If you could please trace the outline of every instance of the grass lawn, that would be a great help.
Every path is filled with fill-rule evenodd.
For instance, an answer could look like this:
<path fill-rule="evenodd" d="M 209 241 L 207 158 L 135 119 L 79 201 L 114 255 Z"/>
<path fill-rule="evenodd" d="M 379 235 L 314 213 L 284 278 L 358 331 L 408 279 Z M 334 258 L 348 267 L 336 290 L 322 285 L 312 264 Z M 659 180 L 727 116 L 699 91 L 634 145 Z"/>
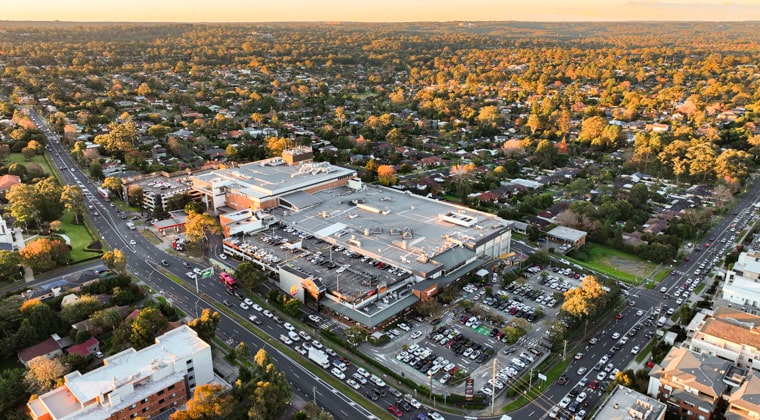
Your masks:
<path fill-rule="evenodd" d="M 635 358 L 636 362 L 641 363 L 646 359 L 648 358 L 651 352 L 655 342 L 654 340 L 650 340 L 648 344 L 643 348 Z"/>
<path fill-rule="evenodd" d="M 48 163 L 42 155 L 38 155 L 34 156 L 31 160 L 27 161 L 21 153 L 11 153 L 9 157 L 10 162 L 13 162 L 22 164 L 25 166 L 29 163 L 36 163 L 40 165 L 46 174 L 50 175 L 52 173 Z"/>
<path fill-rule="evenodd" d="M 525 393 L 520 392 L 515 400 L 501 408 L 501 412 L 509 412 L 521 408 L 535 399 L 552 384 L 556 381 L 559 377 L 567 368 L 573 359 L 569 358 L 564 361 L 558 361 L 551 369 L 544 373 L 547 377 L 547 381 L 543 381 L 533 378 L 531 390 Z M 521 378 L 520 381 L 525 383 L 521 384 L 527 386 L 527 381 Z M 523 390 L 523 387 L 518 387 L 518 389 Z M 536 371 L 540 372 L 540 368 Z"/>
<path fill-rule="evenodd" d="M 95 240 L 95 239 L 86 228 L 84 225 L 77 225 L 73 224 L 74 216 L 67 211 L 61 219 L 63 227 L 60 233 L 67 235 L 70 238 L 72 247 L 71 256 L 74 262 L 78 262 L 92 258 L 99 255 L 97 253 L 85 251 L 84 249 Z"/>
<path fill-rule="evenodd" d="M 657 265 L 643 260 L 627 253 L 597 244 L 586 244 L 591 260 L 587 261 L 572 260 L 577 264 L 587 267 L 607 275 L 624 281 L 630 283 L 639 284 L 656 269 Z"/>
<path fill-rule="evenodd" d="M 695 295 L 699 295 L 704 288 L 706 284 L 702 283 L 695 288 L 694 293 Z"/>

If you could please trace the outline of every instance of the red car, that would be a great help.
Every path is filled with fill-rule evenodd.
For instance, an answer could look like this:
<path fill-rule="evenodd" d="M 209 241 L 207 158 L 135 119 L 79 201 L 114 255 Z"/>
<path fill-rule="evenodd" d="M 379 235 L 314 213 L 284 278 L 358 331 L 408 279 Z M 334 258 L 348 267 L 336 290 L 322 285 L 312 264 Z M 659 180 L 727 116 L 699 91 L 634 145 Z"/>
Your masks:
<path fill-rule="evenodd" d="M 648 361 L 647 360 L 646 365 L 649 368 L 653 368 L 654 366 L 654 362 L 650 361 Z"/>
<path fill-rule="evenodd" d="M 619 320 L 620 319 L 622 318 L 622 314 L 618 313 L 619 314 L 616 314 L 615 318 Z"/>
<path fill-rule="evenodd" d="M 351 364 L 351 362 L 347 359 L 344 357 L 340 357 L 339 360 L 347 366 L 350 366 Z"/>
<path fill-rule="evenodd" d="M 594 380 L 589 384 L 589 388 L 593 389 L 597 389 L 599 385 L 599 381 L 598 380 Z"/>
<path fill-rule="evenodd" d="M 402 416 L 402 412 L 399 408 L 394 405 L 389 405 L 388 408 L 387 408 L 389 412 L 398 417 L 400 417 Z"/>

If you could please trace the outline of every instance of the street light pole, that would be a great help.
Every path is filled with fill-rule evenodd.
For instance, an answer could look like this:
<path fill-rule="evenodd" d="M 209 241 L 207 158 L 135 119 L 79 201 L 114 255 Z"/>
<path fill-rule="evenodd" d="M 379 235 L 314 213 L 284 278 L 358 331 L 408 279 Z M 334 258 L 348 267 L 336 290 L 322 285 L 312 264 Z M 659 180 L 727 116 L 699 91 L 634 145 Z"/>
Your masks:
<path fill-rule="evenodd" d="M 313 401 L 315 404 L 316 406 L 316 386 L 313 386 Z"/>

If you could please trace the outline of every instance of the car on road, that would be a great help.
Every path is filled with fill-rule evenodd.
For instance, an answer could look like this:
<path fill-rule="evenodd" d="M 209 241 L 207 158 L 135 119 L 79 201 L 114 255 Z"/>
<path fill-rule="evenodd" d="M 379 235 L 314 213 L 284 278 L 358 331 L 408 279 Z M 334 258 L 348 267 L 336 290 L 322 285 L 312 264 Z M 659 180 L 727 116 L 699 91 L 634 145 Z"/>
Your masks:
<path fill-rule="evenodd" d="M 342 380 L 345 379 L 345 374 L 341 370 L 337 368 L 333 368 L 332 370 L 331 368 L 331 373 L 338 378 Z"/>
<path fill-rule="evenodd" d="M 165 266 L 169 266 L 169 262 L 166 260 L 162 259 L 161 262 L 162 265 Z"/>
<path fill-rule="evenodd" d="M 219 258 L 223 260 L 226 260 L 228 257 L 224 254 L 219 254 Z"/>
<path fill-rule="evenodd" d="M 614 333 L 613 333 L 611 337 L 612 337 L 612 339 L 616 340 L 620 338 L 620 333 L 616 332 Z"/>
<path fill-rule="evenodd" d="M 578 376 L 579 375 L 583 375 L 587 370 L 587 368 L 583 367 L 579 367 L 577 371 Z"/>
<path fill-rule="evenodd" d="M 402 412 L 397 406 L 393 405 L 389 405 L 387 408 L 389 412 L 397 417 L 401 417 L 403 414 Z"/>
<path fill-rule="evenodd" d="M 442 415 L 437 412 L 433 411 L 429 411 L 427 414 L 431 419 L 436 420 L 445 420 L 445 419 Z"/>
<path fill-rule="evenodd" d="M 594 345 L 599 342 L 598 338 L 594 337 L 592 338 L 587 342 L 591 345 Z"/>
<path fill-rule="evenodd" d="M 249 310 L 250 308 L 249 306 L 244 303 L 246 302 L 241 302 L 239 306 L 241 306 L 239 307 L 245 310 Z"/>
<path fill-rule="evenodd" d="M 290 331 L 294 331 L 296 329 L 290 323 L 286 322 L 283 326 L 286 330 Z"/>
<path fill-rule="evenodd" d="M 580 392 L 576 398 L 576 401 L 579 403 L 583 403 L 587 397 L 588 396 L 586 392 Z"/>
<path fill-rule="evenodd" d="M 244 298 L 244 303 L 249 306 L 252 306 L 253 305 L 253 301 L 249 298 Z"/>
<path fill-rule="evenodd" d="M 415 339 L 421 336 L 422 334 L 422 332 L 420 331 L 413 331 L 411 335 L 411 339 Z"/>
<path fill-rule="evenodd" d="M 134 246 L 136 245 L 136 241 L 133 239 L 134 240 L 130 240 L 130 245 Z"/>
<path fill-rule="evenodd" d="M 256 325 L 261 325 L 262 323 L 262 322 L 259 318 L 254 315 L 250 315 L 248 319 L 253 323 Z"/>
<path fill-rule="evenodd" d="M 184 274 L 189 278 L 194 280 L 197 279 L 197 275 L 195 273 L 191 272 L 188 272 Z"/>
<path fill-rule="evenodd" d="M 300 346 L 296 346 L 295 349 L 296 351 L 302 355 L 306 355 L 307 354 L 307 350 Z M 348 380 L 351 381 L 351 379 Z"/>
<path fill-rule="evenodd" d="M 251 306 L 251 308 L 258 312 L 261 312 L 263 309 L 264 308 L 254 302 Z"/>
<path fill-rule="evenodd" d="M 361 387 L 359 383 L 354 380 L 353 378 L 350 378 L 345 382 L 354 389 L 357 390 Z"/>
<path fill-rule="evenodd" d="M 192 268 L 192 266 L 188 263 L 187 262 L 183 262 L 182 264 L 184 268 Z"/>
<path fill-rule="evenodd" d="M 596 380 L 601 381 L 602 381 L 606 378 L 607 374 L 607 372 L 601 371 L 603 372 L 599 372 L 596 377 Z"/>
<path fill-rule="evenodd" d="M 560 401 L 559 406 L 565 410 L 572 401 L 570 397 L 569 396 L 566 396 Z"/>
<path fill-rule="evenodd" d="M 563 374 L 557 379 L 557 383 L 560 385 L 564 385 L 568 382 L 568 378 L 567 376 Z"/>
<path fill-rule="evenodd" d="M 584 353 L 580 352 L 579 352 L 575 354 L 574 357 L 575 360 L 580 360 L 584 355 Z"/>
<path fill-rule="evenodd" d="M 266 317 L 271 318 L 273 317 L 273 313 L 269 312 L 271 311 L 265 310 L 264 309 L 263 313 Z"/>
<path fill-rule="evenodd" d="M 594 380 L 589 384 L 589 388 L 592 389 L 596 390 L 599 386 L 599 382 L 598 380 Z"/>
<path fill-rule="evenodd" d="M 636 313 L 637 316 L 642 316 L 644 313 L 644 311 L 642 310 L 638 310 Z"/>
<path fill-rule="evenodd" d="M 638 346 L 634 346 L 631 350 L 631 354 L 637 355 L 638 354 L 640 350 L 640 346 L 636 345 Z"/>

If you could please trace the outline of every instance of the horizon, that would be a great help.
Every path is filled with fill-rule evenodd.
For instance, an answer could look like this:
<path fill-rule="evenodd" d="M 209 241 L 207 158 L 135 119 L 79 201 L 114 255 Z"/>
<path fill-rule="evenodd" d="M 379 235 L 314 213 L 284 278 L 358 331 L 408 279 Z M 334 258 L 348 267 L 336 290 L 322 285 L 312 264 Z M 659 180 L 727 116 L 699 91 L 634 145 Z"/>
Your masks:
<path fill-rule="evenodd" d="M 382 2 L 365 2 L 360 4 L 346 0 L 324 0 L 320 2 L 305 0 L 283 0 L 275 7 L 253 7 L 247 0 L 220 0 L 211 5 L 200 0 L 163 0 L 156 2 L 145 0 L 133 0 L 129 6 L 105 4 L 96 0 L 29 0 L 4 6 L 2 22 L 136 23 L 293 23 L 326 22 L 360 23 L 469 22 L 657 22 L 747 22 L 760 21 L 760 8 L 755 0 L 606 0 L 576 0 L 569 3 L 563 0 L 542 0 L 529 4 L 512 0 L 474 0 L 465 7 L 453 0 L 419 0 L 410 3 L 403 0 L 386 0 Z"/>

